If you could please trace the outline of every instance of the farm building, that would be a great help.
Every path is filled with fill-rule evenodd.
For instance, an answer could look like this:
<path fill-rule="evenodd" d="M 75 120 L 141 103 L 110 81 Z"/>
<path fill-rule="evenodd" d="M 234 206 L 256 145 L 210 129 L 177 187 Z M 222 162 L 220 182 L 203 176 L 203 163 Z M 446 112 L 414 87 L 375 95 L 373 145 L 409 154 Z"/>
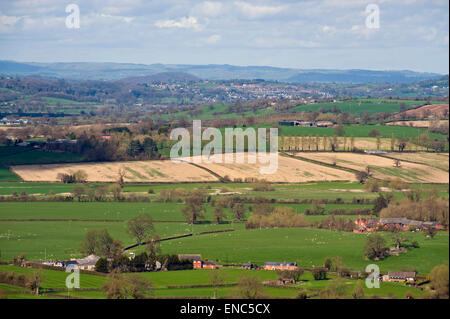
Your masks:
<path fill-rule="evenodd" d="M 383 281 L 396 282 L 412 282 L 416 281 L 416 272 L 388 272 L 388 274 L 382 277 Z"/>
<path fill-rule="evenodd" d="M 292 263 L 288 263 L 284 262 L 283 263 L 279 262 L 265 262 L 264 265 L 264 270 L 296 270 L 297 268 L 297 264 L 296 262 Z"/>
<path fill-rule="evenodd" d="M 318 121 L 320 122 L 316 122 L 315 125 L 315 126 L 320 127 L 333 127 L 334 125 L 334 123 L 329 121 Z"/>
<path fill-rule="evenodd" d="M 95 270 L 95 266 L 100 257 L 93 254 L 81 259 L 77 259 L 76 261 L 78 265 L 78 268 L 82 270 L 88 270 L 92 271 Z"/>
<path fill-rule="evenodd" d="M 291 126 L 310 127 L 333 127 L 334 125 L 334 123 L 329 121 L 324 121 L 312 122 L 308 121 L 290 120 L 282 120 L 284 121 L 280 121 L 279 124 L 281 126 Z"/>
<path fill-rule="evenodd" d="M 278 285 L 295 284 L 295 280 L 292 278 L 279 278 L 278 280 L 277 278 L 276 284 Z"/>
<path fill-rule="evenodd" d="M 355 219 L 355 226 L 353 230 L 353 232 L 358 233 L 368 233 L 376 231 L 376 230 L 378 223 L 377 219 L 373 218 L 362 218 L 361 216 L 357 216 L 359 217 Z"/>
<path fill-rule="evenodd" d="M 253 264 L 251 263 L 243 263 L 241 267 L 242 269 L 246 269 L 250 270 L 258 268 Z"/>
<path fill-rule="evenodd" d="M 400 231 L 421 230 L 425 228 L 431 228 L 439 230 L 446 230 L 447 227 L 437 222 L 424 222 L 415 220 L 411 220 L 406 218 L 382 218 L 378 221 L 374 218 L 363 218 L 359 215 L 355 220 L 355 226 L 353 230 L 354 233 L 368 233 L 376 231 L 379 228 L 386 230 L 389 229 L 394 229 Z"/>
<path fill-rule="evenodd" d="M 214 262 L 210 261 L 204 261 L 202 267 L 204 269 L 216 269 L 217 267 L 217 266 Z"/>
<path fill-rule="evenodd" d="M 70 267 L 77 268 L 78 266 L 78 262 L 75 260 L 70 260 L 66 261 L 56 261 L 53 265 L 53 266 L 57 267 L 68 268 L 72 268 Z"/>

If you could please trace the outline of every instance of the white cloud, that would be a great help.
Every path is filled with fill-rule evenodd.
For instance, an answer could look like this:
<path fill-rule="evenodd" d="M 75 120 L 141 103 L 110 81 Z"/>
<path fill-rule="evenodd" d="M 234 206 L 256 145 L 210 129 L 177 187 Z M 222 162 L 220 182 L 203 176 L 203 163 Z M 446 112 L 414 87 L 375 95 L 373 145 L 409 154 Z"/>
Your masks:
<path fill-rule="evenodd" d="M 214 17 L 218 16 L 223 13 L 223 7 L 222 3 L 218 2 L 204 1 L 206 2 L 203 2 L 200 8 L 200 10 L 201 14 L 205 16 Z"/>
<path fill-rule="evenodd" d="M 329 34 L 334 34 L 336 32 L 336 28 L 332 26 L 325 25 L 321 28 L 322 32 Z"/>
<path fill-rule="evenodd" d="M 193 41 L 184 41 L 185 45 L 193 47 L 200 47 L 217 44 L 222 38 L 221 35 L 217 34 L 215 34 L 205 38 L 201 38 L 197 40 Z"/>
<path fill-rule="evenodd" d="M 22 17 L 13 16 L 9 16 L 3 15 L 1 16 L 0 17 L 0 25 L 12 26 L 16 24 L 21 18 Z"/>
<path fill-rule="evenodd" d="M 106 14 L 102 13 L 98 15 L 99 17 L 109 19 L 118 20 L 123 22 L 128 23 L 132 22 L 134 19 L 134 17 L 121 16 Z"/>
<path fill-rule="evenodd" d="M 244 2 L 234 2 L 234 4 L 238 9 L 240 12 L 246 16 L 251 19 L 255 19 L 270 15 L 274 15 L 279 13 L 283 11 L 288 7 L 286 6 L 258 6 L 254 5 Z"/>
<path fill-rule="evenodd" d="M 220 41 L 221 40 L 221 36 L 219 34 L 215 34 L 209 37 L 204 39 L 204 42 L 210 44 L 214 44 Z"/>
<path fill-rule="evenodd" d="M 156 21 L 154 25 L 159 28 L 192 28 L 196 30 L 200 30 L 202 28 L 201 27 L 198 23 L 197 19 L 194 17 L 183 17 L 179 20 L 162 20 Z"/>

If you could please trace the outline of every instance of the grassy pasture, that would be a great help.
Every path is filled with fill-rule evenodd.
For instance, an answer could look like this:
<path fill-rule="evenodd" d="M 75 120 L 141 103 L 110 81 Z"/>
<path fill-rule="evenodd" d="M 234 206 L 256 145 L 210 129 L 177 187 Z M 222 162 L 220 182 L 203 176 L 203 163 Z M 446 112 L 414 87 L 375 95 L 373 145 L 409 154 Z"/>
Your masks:
<path fill-rule="evenodd" d="M 96 230 L 107 229 L 113 238 L 117 238 L 121 240 L 125 246 L 134 244 L 135 240 L 126 231 L 126 223 L 122 222 L 69 221 L 65 222 L 39 221 L 19 221 L 13 222 L 0 222 L 0 258 L 6 260 L 12 260 L 13 256 L 25 253 L 28 260 L 44 260 L 46 257 L 50 259 L 57 259 L 77 257 L 83 257 L 79 250 L 86 233 L 90 230 Z M 156 232 L 162 237 L 172 236 L 185 234 L 193 232 L 196 233 L 207 231 L 234 228 L 243 229 L 243 224 L 196 224 L 192 227 L 190 224 L 169 222 L 167 223 L 155 223 Z"/>
<path fill-rule="evenodd" d="M 413 239 L 419 242 L 420 247 L 399 256 L 392 256 L 382 261 L 373 262 L 364 260 L 363 249 L 367 235 L 308 228 L 299 229 L 282 229 L 242 230 L 229 233 L 214 234 L 180 239 L 175 242 L 170 241 L 161 243 L 163 251 L 173 253 L 179 252 L 194 253 L 201 253 L 203 257 L 225 263 L 240 263 L 250 261 L 262 264 L 267 261 L 298 261 L 299 265 L 306 267 L 322 265 L 325 257 L 330 256 L 341 256 L 345 264 L 352 269 L 363 269 L 370 263 L 374 263 L 380 266 L 381 271 L 409 269 L 416 269 L 422 274 L 430 272 L 433 267 L 440 264 L 448 264 L 449 260 L 448 249 L 449 241 L 448 232 L 441 232 L 432 240 L 426 239 L 422 233 L 415 233 L 407 234 Z M 392 243 L 388 233 L 383 233 L 387 240 Z"/>
<path fill-rule="evenodd" d="M 152 283 L 152 290 L 148 297 L 160 298 L 181 297 L 190 298 L 195 297 L 212 298 L 214 294 L 214 287 L 185 288 L 181 286 L 196 285 L 210 285 L 210 270 L 185 270 L 179 271 L 148 273 L 140 273 L 141 278 Z M 41 286 L 45 295 L 37 296 L 29 294 L 26 288 L 18 287 L 4 284 L 0 284 L 0 288 L 7 293 L 8 299 L 44 299 L 48 298 L 57 299 L 59 295 L 62 298 L 68 296 L 67 292 L 63 290 L 67 273 L 61 271 L 43 270 L 43 282 Z M 326 289 L 335 276 L 328 274 L 328 280 L 315 281 L 310 272 L 305 272 L 297 283 L 286 288 L 280 287 L 262 287 L 263 292 L 270 298 L 295 298 L 300 290 L 310 295 L 316 293 L 318 289 Z M 371 289 L 364 287 L 365 296 L 377 295 L 381 297 L 404 298 L 407 292 L 411 293 L 417 298 L 423 297 L 426 292 L 397 283 L 380 282 L 380 288 Z M 87 291 L 71 290 L 69 295 L 73 297 L 96 299 L 104 299 L 107 295 L 99 288 L 108 278 L 92 275 L 81 274 L 80 282 L 81 288 L 96 289 Z M 274 280 L 278 277 L 274 271 L 252 271 L 228 268 L 223 270 L 225 277 L 225 283 L 232 284 L 236 283 L 241 275 L 248 274 L 255 277 L 261 282 L 267 280 Z M 218 287 L 217 292 L 217 298 L 232 298 L 235 294 L 236 287 Z M 350 298 L 352 291 L 357 283 L 357 280 L 343 279 L 342 281 L 345 285 L 346 298 Z M 13 266 L 0 266 L 0 270 L 27 274 L 34 270 Z M 49 289 L 59 289 L 63 291 L 52 292 L 53 296 L 46 296 L 45 292 Z"/>
<path fill-rule="evenodd" d="M 51 270 L 42 269 L 43 280 L 41 284 L 41 289 L 66 289 L 65 283 L 68 273 L 63 271 Z M 80 274 L 80 288 L 100 288 L 102 284 L 108 280 L 108 279 L 102 276 L 87 274 Z M 13 272 L 20 274 L 29 274 L 36 270 L 36 269 L 22 267 L 9 265 L 0 265 L 0 271 L 4 271 Z"/>
<path fill-rule="evenodd" d="M 386 99 L 362 98 L 360 99 L 356 99 L 324 103 L 320 103 L 301 105 L 295 107 L 294 111 L 297 112 L 317 111 L 322 108 L 329 110 L 331 110 L 335 104 L 342 112 L 359 115 L 361 113 L 366 112 L 370 114 L 384 112 L 388 112 L 392 113 L 399 112 L 402 104 L 408 109 L 425 103 L 425 100 L 418 101 L 412 100 L 408 100 Z"/>
<path fill-rule="evenodd" d="M 438 139 L 446 139 L 445 135 L 441 134 L 428 132 L 428 129 L 403 126 L 368 125 L 367 125 L 344 125 L 345 135 L 343 136 L 351 137 L 352 135 L 355 137 L 371 137 L 367 134 L 372 130 L 378 130 L 380 133 L 380 137 L 385 138 L 391 138 L 393 136 L 397 138 L 408 138 L 420 135 L 420 134 L 427 133 L 430 137 Z M 281 126 L 281 131 L 278 135 L 293 136 L 331 136 L 335 135 L 334 127 L 328 127 L 324 128 L 316 127 L 305 127 Z M 261 127 L 269 127 L 272 125 L 263 125 Z"/>
<path fill-rule="evenodd" d="M 39 150 L 34 149 L 31 147 L 20 147 L 0 146 L 0 165 L 17 165 L 34 164 L 55 163 L 59 163 L 76 162 L 83 161 L 83 156 L 74 154 L 67 153 L 53 152 L 46 152 Z"/>

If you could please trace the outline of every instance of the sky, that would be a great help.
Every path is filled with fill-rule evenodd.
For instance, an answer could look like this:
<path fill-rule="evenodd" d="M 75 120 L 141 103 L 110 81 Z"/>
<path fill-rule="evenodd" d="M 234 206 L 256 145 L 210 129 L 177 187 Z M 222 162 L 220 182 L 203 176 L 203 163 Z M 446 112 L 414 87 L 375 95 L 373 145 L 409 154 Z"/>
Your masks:
<path fill-rule="evenodd" d="M 0 0 L 0 60 L 10 60 L 28 62 L 100 62 L 186 64 L 209 64 L 256 65 L 310 69 L 343 69 L 408 70 L 448 74 L 449 64 L 449 0 L 287 0 L 283 1 L 263 0 L 202 1 L 176 0 Z M 74 28 L 76 12 L 65 8 L 72 4 L 79 8 L 79 28 Z"/>

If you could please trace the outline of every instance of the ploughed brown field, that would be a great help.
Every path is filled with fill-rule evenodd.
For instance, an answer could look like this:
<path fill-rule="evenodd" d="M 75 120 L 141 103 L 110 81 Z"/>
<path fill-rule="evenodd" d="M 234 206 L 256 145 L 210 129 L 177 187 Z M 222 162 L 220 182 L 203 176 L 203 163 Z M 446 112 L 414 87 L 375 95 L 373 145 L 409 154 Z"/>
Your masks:
<path fill-rule="evenodd" d="M 449 108 L 449 104 L 431 104 L 429 105 L 425 105 L 421 107 L 414 109 L 408 110 L 398 114 L 394 117 L 399 118 L 400 118 L 404 115 L 408 116 L 423 117 L 428 113 L 434 115 L 443 116 L 446 112 L 448 115 Z"/>
<path fill-rule="evenodd" d="M 12 166 L 11 169 L 25 181 L 58 181 L 58 173 L 73 173 L 81 169 L 87 173 L 87 181 L 92 182 L 114 182 L 118 180 L 120 168 L 125 171 L 124 182 L 211 182 L 218 181 L 218 178 L 212 174 L 202 169 L 187 163 L 174 163 L 169 160 L 162 161 L 139 161 L 117 162 L 87 163 L 59 164 L 27 165 Z"/>
<path fill-rule="evenodd" d="M 448 125 L 450 121 L 446 120 L 430 121 L 422 120 L 419 120 L 415 121 L 396 121 L 387 123 L 387 125 L 394 126 L 407 126 L 421 128 L 427 128 L 433 125 Z"/>
<path fill-rule="evenodd" d="M 363 171 L 369 166 L 374 177 L 385 180 L 399 178 L 406 182 L 444 183 L 449 183 L 449 177 L 447 171 L 428 165 L 401 161 L 400 167 L 396 167 L 393 159 L 375 155 L 351 153 L 337 153 L 327 152 L 323 153 L 303 152 L 297 152 L 294 155 L 328 164 L 335 164 L 339 166 L 356 170 Z M 446 162 L 448 168 L 448 157 L 442 156 L 442 161 Z"/>

